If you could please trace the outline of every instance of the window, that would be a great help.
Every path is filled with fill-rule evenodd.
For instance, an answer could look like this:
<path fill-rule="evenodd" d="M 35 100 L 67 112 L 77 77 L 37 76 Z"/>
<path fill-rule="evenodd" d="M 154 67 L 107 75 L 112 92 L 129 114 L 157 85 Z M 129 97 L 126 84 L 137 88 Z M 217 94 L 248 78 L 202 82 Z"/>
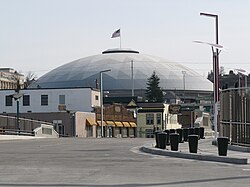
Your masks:
<path fill-rule="evenodd" d="M 161 114 L 157 114 L 157 124 L 161 124 Z"/>
<path fill-rule="evenodd" d="M 154 134 L 153 129 L 145 129 L 145 134 L 146 138 L 154 138 Z"/>
<path fill-rule="evenodd" d="M 154 114 L 146 114 L 146 124 L 149 125 L 155 124 L 154 123 Z"/>
<path fill-rule="evenodd" d="M 48 104 L 48 95 L 41 95 L 41 105 L 43 106 L 47 106 Z"/>
<path fill-rule="evenodd" d="M 99 100 L 99 98 L 97 94 L 95 97 L 95 100 Z"/>
<path fill-rule="evenodd" d="M 64 106 L 65 102 L 65 95 L 59 95 L 59 104 L 63 104 Z"/>
<path fill-rule="evenodd" d="M 30 106 L 30 95 L 24 95 L 23 98 L 23 106 Z"/>
<path fill-rule="evenodd" d="M 12 97 L 13 96 L 6 96 L 5 101 L 5 105 L 8 106 L 12 106 L 12 100 L 13 102 Z"/>

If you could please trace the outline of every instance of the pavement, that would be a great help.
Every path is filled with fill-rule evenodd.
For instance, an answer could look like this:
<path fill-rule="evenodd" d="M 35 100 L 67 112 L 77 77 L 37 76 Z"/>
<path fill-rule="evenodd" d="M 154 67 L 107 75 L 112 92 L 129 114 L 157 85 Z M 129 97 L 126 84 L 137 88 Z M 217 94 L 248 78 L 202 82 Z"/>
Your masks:
<path fill-rule="evenodd" d="M 155 148 L 155 142 L 149 143 L 142 146 L 141 149 L 144 152 L 153 154 L 158 155 L 173 157 L 176 157 L 186 159 L 191 159 L 207 161 L 219 162 L 237 164 L 249 164 L 250 162 L 250 150 L 249 148 L 233 145 L 229 145 L 228 147 L 227 156 L 219 156 L 218 153 L 218 147 L 213 143 L 215 138 L 209 137 L 204 139 L 199 140 L 197 153 L 190 153 L 189 150 L 188 142 L 180 143 L 179 142 L 179 146 L 178 151 L 171 151 L 171 150 L 170 146 L 166 146 L 166 149 L 163 149 Z"/>

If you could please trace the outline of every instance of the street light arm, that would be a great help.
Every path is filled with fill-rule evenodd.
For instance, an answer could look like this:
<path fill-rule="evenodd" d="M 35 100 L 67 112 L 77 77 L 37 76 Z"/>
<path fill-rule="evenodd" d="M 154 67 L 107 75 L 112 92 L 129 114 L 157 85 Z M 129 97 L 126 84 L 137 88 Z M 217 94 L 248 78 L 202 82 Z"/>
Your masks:
<path fill-rule="evenodd" d="M 205 13 L 201 12 L 200 15 L 201 16 L 206 16 L 213 17 L 217 18 L 219 16 L 215 14 Z"/>

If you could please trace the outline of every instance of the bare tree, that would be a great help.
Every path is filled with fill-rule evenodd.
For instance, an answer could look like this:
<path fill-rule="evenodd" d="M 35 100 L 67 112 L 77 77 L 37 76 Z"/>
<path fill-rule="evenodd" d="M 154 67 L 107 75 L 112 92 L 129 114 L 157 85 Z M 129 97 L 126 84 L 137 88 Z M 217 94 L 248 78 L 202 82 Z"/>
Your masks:
<path fill-rule="evenodd" d="M 29 85 L 33 84 L 31 83 L 33 82 L 37 79 L 37 75 L 34 74 L 36 73 L 34 73 L 30 71 L 29 71 L 26 76 L 25 79 L 25 87 L 26 89 Z"/>

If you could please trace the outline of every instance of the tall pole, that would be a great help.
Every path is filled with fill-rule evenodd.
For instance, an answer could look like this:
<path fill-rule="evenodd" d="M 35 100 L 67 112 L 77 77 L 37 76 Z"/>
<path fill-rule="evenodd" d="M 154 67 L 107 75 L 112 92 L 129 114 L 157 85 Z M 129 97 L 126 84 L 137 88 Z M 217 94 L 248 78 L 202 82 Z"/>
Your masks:
<path fill-rule="evenodd" d="M 108 72 L 112 70 L 110 69 L 106 70 L 100 71 L 100 96 L 101 110 L 101 137 L 105 136 L 104 135 L 103 124 L 103 84 L 102 75 L 104 72 Z"/>
<path fill-rule="evenodd" d="M 215 135 L 216 140 L 217 138 L 217 134 L 219 118 L 218 112 L 219 96 L 219 50 L 220 49 L 216 48 L 216 52 L 213 51 L 213 62 L 214 80 L 214 121 Z M 215 18 L 215 34 L 216 44 L 219 45 L 219 36 L 218 19 L 218 15 L 206 13 L 200 13 L 201 16 L 206 16 Z"/>
<path fill-rule="evenodd" d="M 185 79 L 186 71 L 182 71 L 183 77 L 183 87 L 184 91 L 183 89 L 184 93 L 183 91 L 184 95 L 184 104 L 185 102 Z"/>
<path fill-rule="evenodd" d="M 134 95 L 134 78 L 133 67 L 134 69 L 133 64 L 133 60 L 131 60 L 131 74 L 132 88 L 132 98 Z"/>

